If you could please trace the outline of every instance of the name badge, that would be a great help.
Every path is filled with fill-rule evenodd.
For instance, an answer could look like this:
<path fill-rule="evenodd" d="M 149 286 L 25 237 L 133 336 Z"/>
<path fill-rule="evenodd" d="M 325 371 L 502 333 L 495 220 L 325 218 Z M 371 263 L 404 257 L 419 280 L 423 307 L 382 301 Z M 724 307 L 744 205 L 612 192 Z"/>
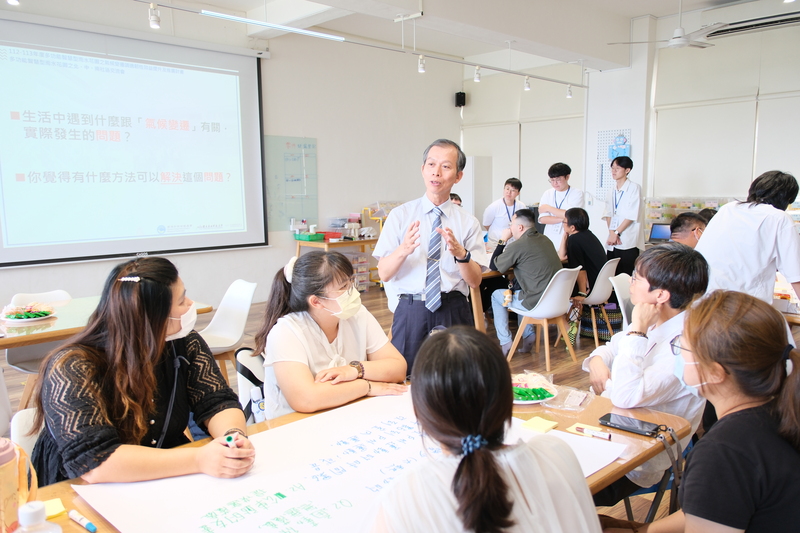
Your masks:
<path fill-rule="evenodd" d="M 616 230 L 620 225 L 623 219 L 618 215 L 614 215 L 611 219 L 610 224 L 609 226 L 610 230 Z"/>

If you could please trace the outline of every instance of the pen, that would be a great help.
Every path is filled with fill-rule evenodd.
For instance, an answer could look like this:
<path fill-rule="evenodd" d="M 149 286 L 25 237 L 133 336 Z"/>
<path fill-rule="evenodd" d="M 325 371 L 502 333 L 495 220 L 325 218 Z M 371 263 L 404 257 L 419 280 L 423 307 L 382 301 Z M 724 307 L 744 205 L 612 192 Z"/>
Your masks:
<path fill-rule="evenodd" d="M 234 435 L 227 435 L 225 438 L 225 442 L 229 448 L 236 448 L 235 439 Z"/>
<path fill-rule="evenodd" d="M 598 431 L 594 431 L 586 428 L 579 427 L 574 428 L 580 433 L 605 440 L 611 440 L 611 434 L 607 432 Z"/>
<path fill-rule="evenodd" d="M 97 530 L 96 526 L 83 516 L 76 510 L 72 510 L 68 512 L 68 517 L 72 520 L 78 523 L 91 533 L 95 533 Z"/>

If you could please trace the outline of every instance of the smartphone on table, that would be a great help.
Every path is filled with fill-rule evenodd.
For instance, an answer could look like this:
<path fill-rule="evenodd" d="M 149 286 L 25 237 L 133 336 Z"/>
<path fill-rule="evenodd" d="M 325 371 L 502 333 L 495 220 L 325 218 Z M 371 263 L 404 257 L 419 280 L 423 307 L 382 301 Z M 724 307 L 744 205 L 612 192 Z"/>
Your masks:
<path fill-rule="evenodd" d="M 654 423 L 615 414 L 609 413 L 604 415 L 599 419 L 599 423 L 602 425 L 651 437 L 656 437 L 659 429 L 659 425 Z"/>

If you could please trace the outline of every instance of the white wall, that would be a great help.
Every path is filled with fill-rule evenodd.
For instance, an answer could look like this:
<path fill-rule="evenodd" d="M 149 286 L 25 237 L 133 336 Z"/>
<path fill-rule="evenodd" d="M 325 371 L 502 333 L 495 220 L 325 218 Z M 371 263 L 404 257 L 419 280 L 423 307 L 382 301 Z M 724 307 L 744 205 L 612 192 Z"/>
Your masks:
<path fill-rule="evenodd" d="M 456 64 L 440 62 L 423 74 L 417 73 L 417 56 L 298 36 L 285 36 L 271 41 L 271 59 L 263 62 L 263 96 L 266 134 L 313 137 L 318 139 L 319 209 L 320 221 L 323 226 L 329 217 L 357 211 L 378 200 L 408 200 L 424 195 L 424 187 L 420 171 L 424 149 L 436 138 L 450 138 L 458 143 L 460 131 L 460 110 L 454 106 L 454 95 L 461 87 L 461 68 Z"/>
<path fill-rule="evenodd" d="M 319 212 L 321 221 L 339 213 L 356 211 L 377 200 L 409 200 L 425 193 L 420 171 L 423 150 L 433 140 L 442 136 L 458 140 L 460 132 L 459 110 L 453 106 L 453 94 L 461 88 L 461 69 L 458 65 L 443 64 L 423 75 L 417 73 L 415 57 L 298 36 L 287 36 L 270 42 L 272 59 L 262 61 L 264 126 L 265 134 L 314 137 L 318 138 Z M 254 301 L 266 301 L 273 274 L 294 254 L 295 243 L 288 231 L 269 232 L 270 247 L 170 256 L 179 268 L 191 298 L 217 306 L 229 283 L 238 277 L 260 283 Z M 105 277 L 118 260 L 0 269 L 0 302 L 7 302 L 16 292 L 37 292 L 61 287 L 77 297 L 99 294 Z M 93 19 L 100 17 L 102 23 L 142 28 L 146 16 L 129 6 L 147 7 L 128 0 L 69 1 L 69 9 L 60 2 L 42 2 L 44 14 Z M 197 17 L 174 22 L 187 36 L 196 33 L 189 26 L 199 20 L 200 32 L 235 32 L 227 41 L 244 45 L 247 39 L 236 36 L 245 26 L 222 22 L 212 28 L 205 27 L 209 19 Z"/>
<path fill-rule="evenodd" d="M 463 84 L 467 96 L 463 119 L 464 148 L 468 155 L 492 157 L 492 185 L 493 197 L 485 199 L 484 206 L 501 196 L 504 182 L 511 177 L 518 177 L 523 183 L 520 200 L 527 204 L 538 203 L 544 191 L 550 187 L 547 178 L 547 170 L 554 162 L 563 161 L 573 167 L 574 185 L 581 187 L 583 168 L 583 122 L 585 91 L 580 88 L 572 88 L 573 98 L 566 98 L 567 86 L 530 78 L 531 91 L 523 91 L 524 78 L 514 75 L 498 74 L 484 77 L 479 84 L 468 78 Z M 524 70 L 536 75 L 581 84 L 580 66 L 572 64 L 559 64 Z"/>
<path fill-rule="evenodd" d="M 598 133 L 603 131 L 630 129 L 631 157 L 634 162 L 634 168 L 630 175 L 631 179 L 642 186 L 643 194 L 647 195 L 651 187 L 648 182 L 649 126 L 649 94 L 655 50 L 654 45 L 634 45 L 629 47 L 631 52 L 631 67 L 623 69 L 590 73 L 586 121 L 586 134 L 584 188 L 592 197 L 596 194 L 598 170 L 598 152 L 603 163 L 607 160 L 607 146 L 598 146 Z M 587 208 L 592 222 L 591 228 L 604 243 L 608 233 L 605 223 L 600 220 L 606 198 L 595 198 Z M 632 21 L 631 38 L 635 41 L 647 41 L 654 37 L 657 21 L 650 16 Z"/>
<path fill-rule="evenodd" d="M 744 197 L 751 181 L 764 171 L 777 169 L 800 175 L 800 132 L 797 127 L 800 107 L 800 27 L 788 27 L 757 33 L 731 36 L 714 40 L 715 47 L 704 49 L 663 49 L 659 51 L 655 103 L 657 127 L 654 166 L 655 194 L 663 196 L 699 195 Z"/>

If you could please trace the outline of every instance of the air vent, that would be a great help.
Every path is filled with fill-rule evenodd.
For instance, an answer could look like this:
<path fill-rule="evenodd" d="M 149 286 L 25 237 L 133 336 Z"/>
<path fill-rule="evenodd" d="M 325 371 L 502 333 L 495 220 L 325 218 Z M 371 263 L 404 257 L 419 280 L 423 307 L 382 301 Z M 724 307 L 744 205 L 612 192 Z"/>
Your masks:
<path fill-rule="evenodd" d="M 707 39 L 711 39 L 736 34 L 762 31 L 775 28 L 800 24 L 800 11 L 771 16 L 752 19 L 731 23 L 720 29 L 712 32 L 708 34 Z"/>

